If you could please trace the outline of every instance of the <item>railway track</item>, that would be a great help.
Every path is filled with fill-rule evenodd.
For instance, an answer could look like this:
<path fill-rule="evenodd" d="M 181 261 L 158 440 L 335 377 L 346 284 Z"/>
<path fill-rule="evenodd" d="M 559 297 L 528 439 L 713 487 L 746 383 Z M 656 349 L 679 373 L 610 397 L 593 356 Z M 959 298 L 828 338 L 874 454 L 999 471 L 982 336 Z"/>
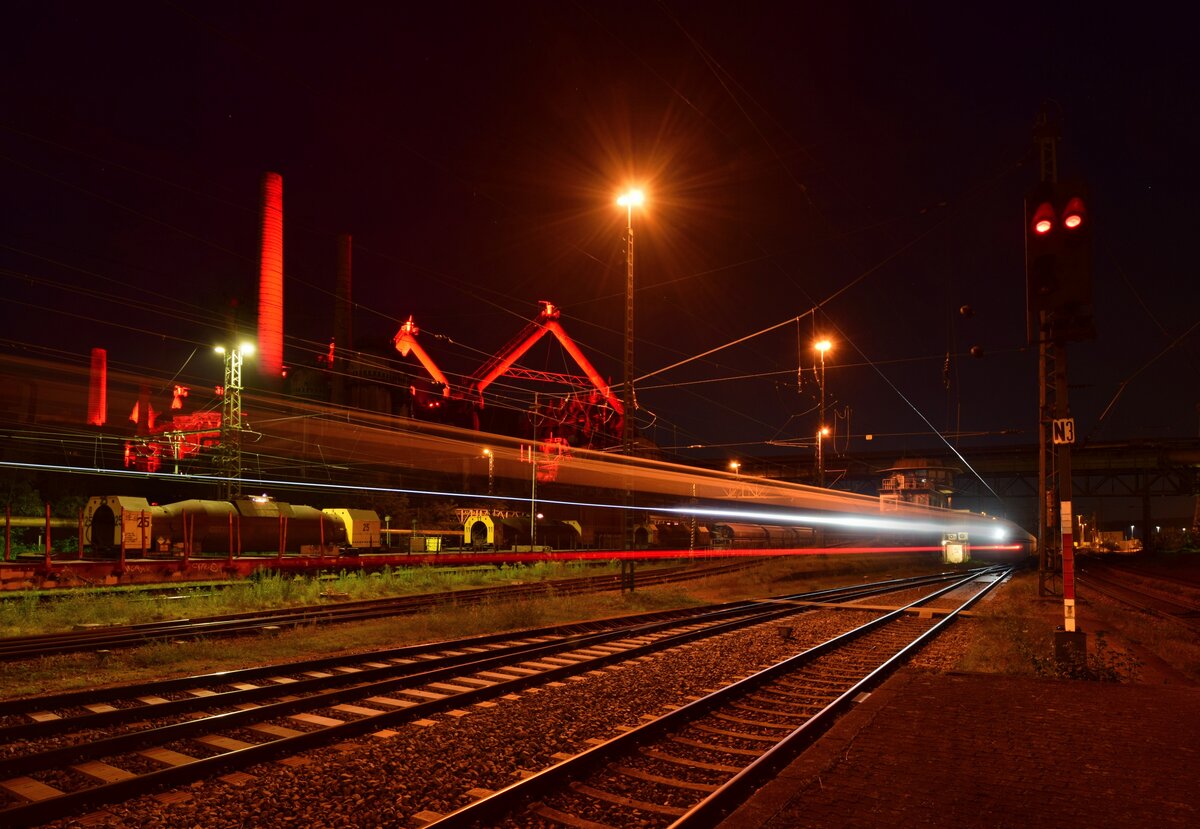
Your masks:
<path fill-rule="evenodd" d="M 194 619 L 176 619 L 157 622 L 0 639 L 0 661 L 11 661 L 90 650 L 105 651 L 141 645 L 152 641 L 238 635 L 301 625 L 341 623 L 424 612 L 436 607 L 451 605 L 467 606 L 495 601 L 510 601 L 548 595 L 571 595 L 621 589 L 620 575 L 609 574 L 524 584 L 507 585 L 420 595 L 214 616 Z M 662 568 L 638 575 L 636 584 L 644 586 L 667 584 L 715 575 L 751 566 L 752 562 L 738 561 L 711 565 Z"/>
<path fill-rule="evenodd" d="M 1089 560 L 1081 564 L 1079 578 L 1080 586 L 1131 607 L 1156 616 L 1172 619 L 1194 631 L 1200 631 L 1200 602 L 1188 596 L 1197 594 L 1196 588 L 1161 576 L 1150 575 L 1112 566 L 1095 560 Z"/>
<path fill-rule="evenodd" d="M 961 576 L 943 574 L 776 598 L 759 602 L 735 602 L 694 611 L 655 614 L 596 625 L 592 631 L 550 629 L 462 640 L 325 661 L 276 666 L 0 704 L 0 792 L 7 797 L 0 816 L 4 826 L 35 825 L 129 797 L 230 773 L 268 760 L 295 755 L 306 750 L 472 706 L 534 686 L 545 686 L 692 642 L 791 617 L 820 606 L 814 602 L 847 602 Z"/>
<path fill-rule="evenodd" d="M 866 692 L 1002 580 L 1009 572 L 965 578 L 924 598 L 706 696 L 469 805 L 430 824 L 430 829 L 510 826 L 514 827 L 565 826 L 590 829 L 663 826 L 680 827 L 714 826 L 750 792 L 796 756 L 859 695 Z M 941 621 L 905 613 L 953 592 L 967 593 Z"/>

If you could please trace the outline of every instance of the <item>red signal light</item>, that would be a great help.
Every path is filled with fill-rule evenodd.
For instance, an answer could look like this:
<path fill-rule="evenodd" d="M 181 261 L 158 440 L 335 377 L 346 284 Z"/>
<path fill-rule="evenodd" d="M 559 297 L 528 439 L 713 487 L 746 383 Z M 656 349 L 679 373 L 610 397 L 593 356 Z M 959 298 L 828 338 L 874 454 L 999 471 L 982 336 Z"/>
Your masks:
<path fill-rule="evenodd" d="M 1083 225 L 1086 210 L 1082 199 L 1077 196 L 1069 199 L 1063 212 L 1063 224 L 1069 230 L 1075 230 Z"/>
<path fill-rule="evenodd" d="M 1046 201 L 1041 203 L 1033 214 L 1030 226 L 1035 236 L 1040 237 L 1045 237 L 1053 230 L 1056 213 L 1053 206 L 1050 202 Z"/>

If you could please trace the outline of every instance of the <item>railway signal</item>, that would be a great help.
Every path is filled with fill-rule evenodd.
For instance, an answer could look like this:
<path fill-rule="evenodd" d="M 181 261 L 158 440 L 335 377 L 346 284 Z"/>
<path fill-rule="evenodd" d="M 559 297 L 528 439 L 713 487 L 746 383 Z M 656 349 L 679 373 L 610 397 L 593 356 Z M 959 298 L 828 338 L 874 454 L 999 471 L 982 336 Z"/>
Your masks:
<path fill-rule="evenodd" d="M 1048 341 L 1074 341 L 1094 338 L 1091 254 L 1091 227 L 1086 186 L 1079 182 L 1064 184 L 1041 182 L 1027 194 L 1025 205 L 1028 338 L 1031 344 Z"/>

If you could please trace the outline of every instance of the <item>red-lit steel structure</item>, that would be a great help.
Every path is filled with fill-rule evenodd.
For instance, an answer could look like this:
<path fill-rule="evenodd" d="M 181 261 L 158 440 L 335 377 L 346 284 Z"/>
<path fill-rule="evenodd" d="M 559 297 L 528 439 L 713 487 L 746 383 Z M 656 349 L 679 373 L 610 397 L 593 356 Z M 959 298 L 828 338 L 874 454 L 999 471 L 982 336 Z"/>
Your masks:
<path fill-rule="evenodd" d="M 393 339 L 393 343 L 402 356 L 414 355 L 441 389 L 440 396 L 451 400 L 462 401 L 479 410 L 485 406 L 485 392 L 499 378 L 505 375 L 566 386 L 575 390 L 568 394 L 537 404 L 533 413 L 536 425 L 532 436 L 544 446 L 602 448 L 616 446 L 624 426 L 625 409 L 623 403 L 562 326 L 560 308 L 548 301 L 542 301 L 542 310 L 518 334 L 470 375 L 461 388 L 456 388 L 417 340 L 419 330 L 411 316 L 401 327 Z M 551 334 L 582 371 L 583 377 L 523 368 L 516 365 L 519 359 L 547 334 Z M 425 401 L 424 408 L 440 408 L 440 401 Z M 478 426 L 477 411 L 472 423 Z"/>
<path fill-rule="evenodd" d="M 449 381 L 429 354 L 425 350 L 416 339 L 419 329 L 415 324 L 412 315 L 409 319 L 403 324 L 393 339 L 394 345 L 401 355 L 406 357 L 411 353 L 415 356 L 437 384 L 443 387 L 442 395 L 450 398 L 452 391 Z"/>
<path fill-rule="evenodd" d="M 513 374 L 539 380 L 572 382 L 574 378 L 562 375 L 516 369 L 513 364 L 547 333 L 552 333 L 558 341 L 582 370 L 592 385 L 618 414 L 624 415 L 624 407 L 619 399 L 613 395 L 610 388 L 559 323 L 560 309 L 550 302 L 542 301 L 542 311 L 532 320 L 499 352 L 482 365 L 471 377 L 470 389 L 482 405 L 484 392 L 491 383 L 504 374 Z"/>

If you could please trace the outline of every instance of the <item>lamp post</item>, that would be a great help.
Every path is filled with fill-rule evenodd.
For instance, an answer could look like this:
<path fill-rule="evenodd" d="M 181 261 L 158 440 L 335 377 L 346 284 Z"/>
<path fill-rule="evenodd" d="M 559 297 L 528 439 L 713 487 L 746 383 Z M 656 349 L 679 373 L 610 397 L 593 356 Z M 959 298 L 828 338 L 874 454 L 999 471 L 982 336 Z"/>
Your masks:
<path fill-rule="evenodd" d="M 816 432 L 817 461 L 819 477 L 819 483 L 823 488 L 825 481 L 824 472 L 823 449 L 823 439 L 828 435 L 830 431 L 828 427 L 823 426 Z"/>
<path fill-rule="evenodd" d="M 741 464 L 737 461 L 731 461 L 729 464 L 729 469 L 733 471 L 735 475 L 735 478 L 740 477 L 739 472 Z"/>
<path fill-rule="evenodd" d="M 634 276 L 634 243 L 632 219 L 633 208 L 644 204 L 644 193 L 639 189 L 631 189 L 618 197 L 617 204 L 627 209 L 626 248 L 626 272 L 622 404 L 622 453 L 629 458 L 633 455 L 635 442 L 634 417 L 635 404 L 633 384 Z M 633 493 L 627 476 L 625 494 L 625 508 L 622 513 L 622 534 L 624 548 L 631 551 L 634 547 L 634 522 L 632 514 Z M 622 561 L 622 572 L 624 576 L 625 561 Z"/>
<path fill-rule="evenodd" d="M 818 486 L 825 487 L 825 474 L 822 447 L 822 439 L 829 431 L 825 423 L 825 355 L 832 347 L 830 340 L 824 338 L 814 343 L 814 347 L 818 353 L 820 361 L 819 384 L 820 397 L 819 401 L 818 448 L 817 454 L 818 466 Z"/>
<path fill-rule="evenodd" d="M 632 219 L 632 211 L 635 206 L 640 207 L 644 202 L 644 193 L 639 189 L 631 189 L 617 198 L 617 205 L 627 208 L 626 251 L 626 273 L 622 401 L 624 410 L 623 417 L 622 440 L 623 452 L 627 455 L 633 455 L 634 439 L 634 429 L 633 414 L 634 409 L 633 372 L 634 290 L 634 243 Z"/>
<path fill-rule="evenodd" d="M 484 448 L 481 453 L 487 458 L 488 466 L 488 487 L 487 491 L 489 496 L 494 495 L 494 454 L 490 448 Z"/>
<path fill-rule="evenodd" d="M 221 442 L 218 463 L 221 474 L 225 479 L 223 494 L 227 500 L 241 495 L 242 464 L 241 449 L 241 435 L 243 423 L 241 402 L 242 380 L 242 369 L 244 358 L 255 354 L 255 345 L 247 342 L 230 349 L 220 346 L 215 347 L 215 352 L 224 356 L 224 371 L 222 401 Z"/>

